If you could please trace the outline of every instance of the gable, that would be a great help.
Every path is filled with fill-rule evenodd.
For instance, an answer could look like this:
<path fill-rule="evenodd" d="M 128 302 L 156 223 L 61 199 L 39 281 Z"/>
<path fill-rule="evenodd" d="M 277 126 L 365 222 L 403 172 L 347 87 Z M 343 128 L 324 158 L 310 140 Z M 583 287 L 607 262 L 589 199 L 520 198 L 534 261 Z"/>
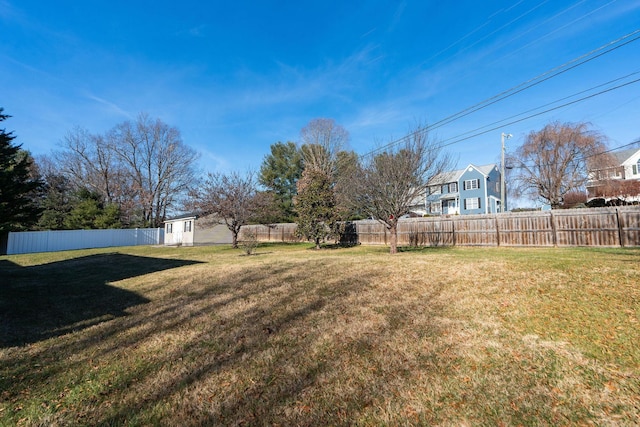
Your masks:
<path fill-rule="evenodd" d="M 630 166 L 635 164 L 637 165 L 640 160 L 640 148 L 639 150 L 635 150 L 635 152 L 629 152 L 629 156 L 621 163 L 621 165 L 626 166 Z"/>
<path fill-rule="evenodd" d="M 460 177 L 460 181 L 462 181 L 472 179 L 479 179 L 483 181 L 486 177 L 486 174 L 485 174 L 478 168 L 472 165 L 469 165 L 463 172 Z"/>

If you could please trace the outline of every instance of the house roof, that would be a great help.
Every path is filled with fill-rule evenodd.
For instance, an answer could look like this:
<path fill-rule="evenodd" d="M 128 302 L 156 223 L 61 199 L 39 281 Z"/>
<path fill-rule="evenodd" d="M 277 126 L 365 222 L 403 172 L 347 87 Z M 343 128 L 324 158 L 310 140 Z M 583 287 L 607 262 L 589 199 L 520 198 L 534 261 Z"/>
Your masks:
<path fill-rule="evenodd" d="M 617 163 L 621 165 L 629 159 L 634 155 L 640 150 L 636 148 L 631 148 L 633 149 L 629 149 L 618 152 L 613 152 L 612 154 L 616 159 Z"/>
<path fill-rule="evenodd" d="M 491 171 L 498 166 L 494 163 L 485 165 L 477 166 L 470 164 L 466 167 L 462 169 L 447 172 L 437 175 L 432 178 L 431 182 L 435 185 L 439 185 L 451 182 L 457 182 L 464 173 L 470 166 L 481 172 L 483 175 L 488 176 Z"/>
<path fill-rule="evenodd" d="M 461 195 L 457 192 L 453 193 L 446 193 L 440 196 L 439 199 L 442 200 L 446 200 L 455 199 L 459 197 Z"/>

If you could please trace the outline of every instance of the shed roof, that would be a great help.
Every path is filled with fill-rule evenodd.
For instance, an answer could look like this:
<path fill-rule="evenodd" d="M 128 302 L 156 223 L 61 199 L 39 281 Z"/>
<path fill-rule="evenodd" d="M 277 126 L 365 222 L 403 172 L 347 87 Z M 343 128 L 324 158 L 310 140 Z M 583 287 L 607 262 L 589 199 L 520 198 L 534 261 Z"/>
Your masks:
<path fill-rule="evenodd" d="M 198 217 L 198 215 L 197 214 L 189 213 L 190 214 L 185 214 L 169 219 L 165 220 L 164 223 L 174 222 L 177 221 L 187 219 L 197 219 Z"/>

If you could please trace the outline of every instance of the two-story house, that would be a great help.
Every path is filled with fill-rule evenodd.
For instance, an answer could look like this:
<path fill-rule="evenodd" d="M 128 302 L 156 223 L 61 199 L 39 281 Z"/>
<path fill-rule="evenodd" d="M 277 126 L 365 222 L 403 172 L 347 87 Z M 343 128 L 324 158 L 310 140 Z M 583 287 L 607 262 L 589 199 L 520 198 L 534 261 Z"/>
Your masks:
<path fill-rule="evenodd" d="M 590 167 L 589 174 L 589 180 L 587 184 L 588 199 L 603 198 L 607 200 L 614 199 L 622 199 L 628 202 L 640 202 L 640 149 L 635 148 L 618 152 L 609 153 L 606 160 L 602 162 L 597 162 Z"/>
<path fill-rule="evenodd" d="M 441 174 L 432 179 L 426 196 L 425 209 L 427 213 L 432 215 L 443 214 L 484 214 L 500 212 L 501 194 L 501 177 L 499 169 L 496 164 L 477 166 L 470 164 L 466 168 Z"/>

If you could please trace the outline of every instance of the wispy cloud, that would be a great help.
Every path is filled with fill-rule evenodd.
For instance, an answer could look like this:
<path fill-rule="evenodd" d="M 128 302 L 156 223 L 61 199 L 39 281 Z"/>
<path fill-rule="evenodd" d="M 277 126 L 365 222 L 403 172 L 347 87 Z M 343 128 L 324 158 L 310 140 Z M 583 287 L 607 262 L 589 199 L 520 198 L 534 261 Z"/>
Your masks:
<path fill-rule="evenodd" d="M 106 107 L 107 107 L 108 112 L 116 114 L 124 117 L 128 119 L 133 119 L 134 115 L 120 107 L 114 103 L 104 99 L 96 96 L 90 93 L 85 93 L 85 97 L 98 103 Z"/>
<path fill-rule="evenodd" d="M 278 70 L 276 74 L 266 75 L 245 69 L 240 71 L 236 76 L 236 80 L 245 83 L 244 90 L 227 94 L 228 99 L 224 106 L 229 109 L 238 110 L 261 108 L 291 103 L 302 104 L 312 104 L 329 99 L 338 99 L 347 100 L 350 96 L 351 91 L 355 90 L 367 76 L 370 68 L 385 57 L 376 53 L 376 46 L 368 46 L 347 57 L 339 63 L 327 62 L 314 69 L 306 69 L 281 62 L 277 62 Z"/>
<path fill-rule="evenodd" d="M 357 131 L 368 128 L 377 128 L 386 126 L 397 123 L 397 122 L 406 118 L 406 106 L 400 106 L 394 102 L 388 102 L 386 103 L 370 105 L 358 111 L 352 120 L 347 124 L 347 128 Z"/>
<path fill-rule="evenodd" d="M 22 15 L 9 1 L 5 0 L 0 0 L 0 18 L 8 20 L 15 20 L 20 19 Z"/>
<path fill-rule="evenodd" d="M 407 1 L 402 1 L 397 7 L 387 31 L 391 32 L 395 30 L 395 28 L 399 25 L 405 9 L 407 5 Z"/>
<path fill-rule="evenodd" d="M 51 74 L 41 69 L 6 55 L 0 55 L 0 57 L 7 61 L 19 66 L 25 70 L 35 74 L 37 74 L 41 77 L 44 77 L 48 79 L 54 79 L 62 82 L 62 80 Z"/>
<path fill-rule="evenodd" d="M 231 171 L 231 164 L 228 159 L 221 156 L 217 153 L 209 149 L 202 145 L 194 145 L 195 149 L 200 153 L 200 157 L 198 163 L 205 173 L 212 172 L 218 172 L 220 171 L 227 172 Z"/>

